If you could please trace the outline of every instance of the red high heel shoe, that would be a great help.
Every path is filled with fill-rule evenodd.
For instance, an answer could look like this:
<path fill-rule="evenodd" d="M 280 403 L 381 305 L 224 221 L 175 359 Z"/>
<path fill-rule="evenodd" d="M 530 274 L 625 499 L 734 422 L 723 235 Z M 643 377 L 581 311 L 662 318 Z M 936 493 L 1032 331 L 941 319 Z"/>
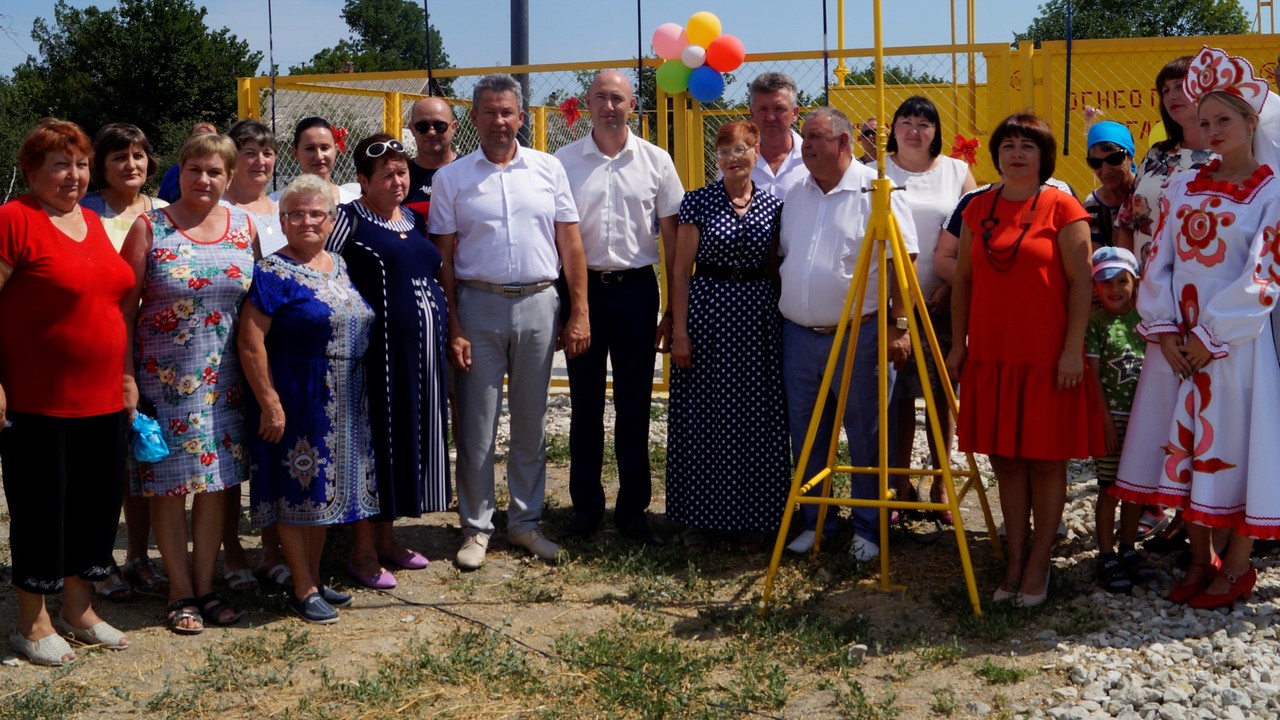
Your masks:
<path fill-rule="evenodd" d="M 1248 571 L 1237 577 L 1226 574 L 1220 571 L 1219 575 L 1226 578 L 1231 585 L 1225 593 L 1215 594 L 1207 592 L 1207 588 L 1195 596 L 1188 602 L 1188 606 L 1197 609 L 1212 609 L 1232 606 L 1238 599 L 1247 601 L 1250 597 L 1257 580 L 1257 572 L 1255 567 L 1250 565 Z"/>
<path fill-rule="evenodd" d="M 1205 563 L 1193 562 L 1187 568 L 1187 572 L 1185 577 L 1191 575 L 1193 570 L 1198 568 L 1204 571 L 1201 580 L 1189 582 L 1183 582 L 1176 585 L 1169 591 L 1167 598 L 1170 602 L 1179 603 L 1186 603 L 1196 596 L 1200 595 L 1211 582 L 1221 567 L 1221 559 L 1215 556 L 1212 563 Z"/>

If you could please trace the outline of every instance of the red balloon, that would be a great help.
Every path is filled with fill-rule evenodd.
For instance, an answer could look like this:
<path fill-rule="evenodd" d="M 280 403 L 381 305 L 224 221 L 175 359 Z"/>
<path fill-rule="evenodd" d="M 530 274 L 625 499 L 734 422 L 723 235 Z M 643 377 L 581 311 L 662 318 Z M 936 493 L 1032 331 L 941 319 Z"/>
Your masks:
<path fill-rule="evenodd" d="M 731 72 L 743 64 L 745 57 L 745 49 L 742 42 L 735 36 L 726 34 L 718 37 L 707 46 L 705 64 L 721 72 Z"/>

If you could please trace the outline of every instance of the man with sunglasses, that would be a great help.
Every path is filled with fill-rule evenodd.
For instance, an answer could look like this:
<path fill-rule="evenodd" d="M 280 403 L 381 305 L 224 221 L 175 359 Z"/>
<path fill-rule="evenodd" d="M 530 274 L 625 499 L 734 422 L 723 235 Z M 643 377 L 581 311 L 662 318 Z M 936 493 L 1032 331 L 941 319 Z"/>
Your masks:
<path fill-rule="evenodd" d="M 783 200 L 789 191 L 808 175 L 800 152 L 801 136 L 792 128 L 799 116 L 797 87 L 793 79 L 781 72 L 767 72 L 755 77 L 750 86 L 750 120 L 759 132 L 759 153 L 751 175 L 755 186 Z"/>
<path fill-rule="evenodd" d="M 612 367 L 616 451 L 619 481 L 614 523 L 623 537 L 651 547 L 663 544 L 650 527 L 645 514 L 651 499 L 648 431 L 656 349 L 668 350 L 672 323 L 669 313 L 658 323 L 660 296 L 654 267 L 664 256 L 668 275 L 674 251 L 678 215 L 684 192 L 671 157 L 662 149 L 632 134 L 627 123 L 636 107 L 632 85 L 624 74 L 612 70 L 599 73 L 588 88 L 587 103 L 593 126 L 590 133 L 555 153 L 565 168 L 581 220 L 580 228 L 587 265 L 587 290 L 594 338 L 588 352 L 567 361 L 571 400 L 570 451 L 570 491 L 575 514 L 569 534 L 585 538 L 594 535 L 603 517 L 606 501 L 601 481 L 607 365 Z M 662 237 L 664 255 L 659 255 L 658 234 Z"/>
<path fill-rule="evenodd" d="M 1090 215 L 1089 223 L 1093 250 L 1114 245 L 1113 236 L 1117 212 L 1133 191 L 1135 176 L 1133 162 L 1135 147 L 1132 135 L 1125 125 L 1115 122 L 1103 121 L 1095 124 L 1089 129 L 1087 140 L 1088 149 L 1086 161 L 1101 184 L 1084 199 L 1083 205 Z"/>
<path fill-rule="evenodd" d="M 876 153 L 877 127 L 878 127 L 876 118 L 872 117 L 866 119 L 859 128 L 858 146 L 861 152 L 858 161 L 866 166 L 877 161 Z"/>
<path fill-rule="evenodd" d="M 441 98 L 429 97 L 415 103 L 411 111 L 410 128 L 416 144 L 416 155 L 409 163 L 409 188 L 403 204 L 426 218 L 429 213 L 432 181 L 436 171 L 457 157 L 451 143 L 458 126 L 450 105 Z"/>
<path fill-rule="evenodd" d="M 455 373 L 459 426 L 456 431 L 459 517 L 465 539 L 455 558 L 459 568 L 471 570 L 482 566 L 494 527 L 496 434 L 505 380 L 510 432 L 506 471 L 510 500 L 507 516 L 508 540 L 545 560 L 555 560 L 561 548 L 538 529 L 546 490 L 545 421 L 554 350 L 560 344 L 571 359 L 587 351 L 591 343 L 584 254 L 578 229 L 578 213 L 563 166 L 552 155 L 519 145 L 517 137 L 526 117 L 521 110 L 522 86 L 512 75 L 496 74 L 484 77 L 474 85 L 470 118 L 479 136 L 479 149 L 441 168 L 434 177 L 428 229 L 443 259 L 439 276 L 449 304 L 449 354 Z M 569 294 L 570 312 L 562 327 L 558 321 L 560 300 L 554 284 L 562 266 Z"/>

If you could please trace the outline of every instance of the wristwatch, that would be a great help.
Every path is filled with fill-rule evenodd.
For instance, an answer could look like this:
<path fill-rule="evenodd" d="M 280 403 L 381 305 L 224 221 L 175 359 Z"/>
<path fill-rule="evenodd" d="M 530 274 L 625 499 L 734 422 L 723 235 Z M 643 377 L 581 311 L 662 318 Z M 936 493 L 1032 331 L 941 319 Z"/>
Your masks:
<path fill-rule="evenodd" d="M 909 329 L 909 319 L 905 316 L 893 318 L 894 322 L 894 326 L 899 330 L 905 331 Z"/>

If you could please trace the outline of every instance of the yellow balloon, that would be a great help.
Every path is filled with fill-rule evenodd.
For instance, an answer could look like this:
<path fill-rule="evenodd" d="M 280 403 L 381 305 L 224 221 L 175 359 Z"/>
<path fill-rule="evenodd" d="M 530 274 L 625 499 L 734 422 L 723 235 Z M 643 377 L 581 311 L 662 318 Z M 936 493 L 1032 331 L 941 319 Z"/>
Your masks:
<path fill-rule="evenodd" d="M 700 11 L 690 17 L 686 26 L 686 37 L 690 43 L 706 48 L 714 40 L 721 35 L 722 29 L 721 20 L 714 14 L 707 11 Z"/>

